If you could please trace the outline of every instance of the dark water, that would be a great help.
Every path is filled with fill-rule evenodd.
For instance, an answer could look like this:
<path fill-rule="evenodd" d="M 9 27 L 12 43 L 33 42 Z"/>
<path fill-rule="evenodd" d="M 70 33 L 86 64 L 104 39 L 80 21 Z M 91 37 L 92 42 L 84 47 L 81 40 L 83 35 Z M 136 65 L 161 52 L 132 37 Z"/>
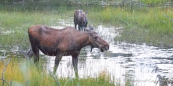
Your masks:
<path fill-rule="evenodd" d="M 122 31 L 123 27 L 115 27 L 111 26 L 107 27 L 103 25 L 100 25 L 95 27 L 97 33 L 110 44 L 110 48 L 109 51 L 103 53 L 98 49 L 94 49 L 91 53 L 90 51 L 90 47 L 86 47 L 82 49 L 79 59 L 79 65 L 78 63 L 79 70 L 79 74 L 80 78 L 89 76 L 96 77 L 97 77 L 98 73 L 105 71 L 106 71 L 111 75 L 112 79 L 115 79 L 117 83 L 119 83 L 123 86 L 125 85 L 125 81 L 130 80 L 132 85 L 137 86 L 159 86 L 159 84 L 156 85 L 156 81 L 158 81 L 157 75 L 159 75 L 164 76 L 170 80 L 172 79 L 173 75 L 173 50 L 172 48 L 168 49 L 163 49 L 158 47 L 150 46 L 145 45 L 145 43 L 141 45 L 127 43 L 121 42 L 114 42 L 114 37 L 120 35 L 119 32 Z M 69 77 L 74 77 L 74 73 L 72 65 L 71 57 L 69 56 L 64 56 L 61 61 L 57 71 L 58 76 Z M 44 63 L 46 69 L 51 71 L 53 70 L 54 62 L 55 57 L 47 56 L 42 56 L 42 57 L 47 59 L 48 60 L 42 62 Z M 8 51 L 1 49 L 0 50 L 0 58 L 5 58 L 8 54 L 9 53 L 14 53 L 19 51 L 18 47 L 14 47 Z M 59 25 L 61 26 L 51 26 L 57 28 L 62 28 L 66 26 L 74 26 L 71 23 L 66 21 L 66 23 L 65 24 L 63 20 L 60 20 Z M 167 86 L 171 86 L 169 82 Z"/>

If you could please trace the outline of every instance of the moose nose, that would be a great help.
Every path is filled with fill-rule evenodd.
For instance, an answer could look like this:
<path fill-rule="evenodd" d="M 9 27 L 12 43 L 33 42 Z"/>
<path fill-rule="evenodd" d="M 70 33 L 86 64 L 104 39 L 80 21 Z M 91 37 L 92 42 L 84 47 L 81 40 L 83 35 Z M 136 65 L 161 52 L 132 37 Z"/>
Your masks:
<path fill-rule="evenodd" d="M 105 48 L 107 50 L 109 50 L 109 45 L 106 45 Z"/>
<path fill-rule="evenodd" d="M 106 51 L 109 50 L 109 45 L 105 45 L 104 48 Z"/>

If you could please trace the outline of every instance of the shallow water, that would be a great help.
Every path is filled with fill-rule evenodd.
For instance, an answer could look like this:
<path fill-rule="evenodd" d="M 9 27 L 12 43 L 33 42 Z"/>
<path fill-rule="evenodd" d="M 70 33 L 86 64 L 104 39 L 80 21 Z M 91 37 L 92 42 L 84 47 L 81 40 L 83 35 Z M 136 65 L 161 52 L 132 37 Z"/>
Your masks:
<path fill-rule="evenodd" d="M 110 44 L 110 48 L 109 51 L 103 53 L 98 49 L 93 49 L 92 53 L 91 51 L 90 53 L 90 47 L 86 46 L 88 47 L 83 48 L 79 57 L 79 61 L 78 65 L 79 71 L 79 76 L 80 78 L 89 76 L 96 77 L 97 77 L 98 73 L 105 71 L 106 71 L 111 75 L 112 79 L 115 79 L 117 83 L 121 83 L 122 86 L 126 85 L 125 84 L 125 81 L 130 80 L 132 85 L 137 86 L 159 86 L 159 84 L 156 85 L 156 81 L 158 80 L 157 75 L 165 76 L 169 78 L 170 79 L 172 79 L 173 75 L 173 50 L 172 48 L 168 49 L 164 49 L 157 47 L 152 46 L 148 46 L 144 44 L 140 45 L 121 42 L 114 42 L 114 37 L 116 36 L 120 36 L 119 31 L 123 31 L 122 30 L 123 27 L 114 27 L 112 26 L 106 27 L 102 25 L 98 25 L 100 26 L 95 27 L 97 33 Z M 72 60 L 70 56 L 64 56 L 61 61 L 57 71 L 57 75 L 59 76 L 68 77 L 74 77 L 74 73 L 72 65 Z M 47 56 L 43 56 L 42 57 L 48 59 L 45 61 L 41 61 L 45 64 L 44 65 L 47 70 L 53 70 L 54 62 L 55 57 Z M 8 51 L 1 48 L 0 49 L 0 58 L 5 58 L 8 54 L 8 52 L 11 53 L 19 52 L 19 47 L 15 47 Z M 66 22 L 65 24 L 63 20 L 58 24 L 62 26 L 51 26 L 57 28 L 62 28 L 66 26 L 73 26 L 70 22 Z"/>
<path fill-rule="evenodd" d="M 91 76 L 96 77 L 98 73 L 106 70 L 107 72 L 111 74 L 112 78 L 121 83 L 122 86 L 125 85 L 125 81 L 130 80 L 132 85 L 137 86 L 158 86 L 160 85 L 155 83 L 159 80 L 158 79 L 157 75 L 166 76 L 166 78 L 172 79 L 173 75 L 173 50 L 172 48 L 168 49 L 164 49 L 157 47 L 151 46 L 147 46 L 145 43 L 141 45 L 127 43 L 121 42 L 114 42 L 114 37 L 116 36 L 120 36 L 119 31 L 123 31 L 122 30 L 123 27 L 115 27 L 109 26 L 111 27 L 106 27 L 102 25 L 96 26 L 96 30 L 102 38 L 106 40 L 110 44 L 110 48 L 109 51 L 102 53 L 98 49 L 94 49 L 93 52 L 90 52 L 90 48 L 89 47 L 85 47 L 80 55 L 78 67 L 79 67 L 79 73 L 80 77 L 82 77 Z M 66 57 L 63 57 L 63 58 L 60 64 L 57 72 L 58 76 L 66 76 L 74 77 L 74 73 L 70 56 Z M 49 60 L 47 66 L 48 69 L 52 70 L 52 69 L 54 65 L 54 61 L 55 57 L 46 57 L 50 59 Z M 170 85 L 169 82 L 168 85 Z"/>

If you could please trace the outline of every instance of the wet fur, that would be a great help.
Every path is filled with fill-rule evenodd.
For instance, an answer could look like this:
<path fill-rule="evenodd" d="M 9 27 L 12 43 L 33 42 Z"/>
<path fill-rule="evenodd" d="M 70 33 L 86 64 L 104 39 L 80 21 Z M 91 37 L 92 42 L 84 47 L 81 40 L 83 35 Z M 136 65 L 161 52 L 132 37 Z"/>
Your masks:
<path fill-rule="evenodd" d="M 95 48 L 100 48 L 101 51 L 108 50 L 109 48 L 109 44 L 105 41 L 94 31 L 92 27 L 89 27 L 93 30 L 88 30 L 85 32 L 83 32 L 79 31 L 72 27 L 67 27 L 63 29 L 56 29 L 52 28 L 42 25 L 36 25 L 29 28 L 28 31 L 29 38 L 34 56 L 34 62 L 38 62 L 39 60 L 39 50 L 40 50 L 46 55 L 52 56 L 56 56 L 55 61 L 54 73 L 55 73 L 60 61 L 62 57 L 63 56 L 67 55 L 71 55 L 74 69 L 76 71 L 75 74 L 77 78 L 78 76 L 77 68 L 78 60 L 78 56 L 80 53 L 81 48 L 82 48 L 88 45 L 92 46 L 92 48 L 97 47 Z"/>
<path fill-rule="evenodd" d="M 78 31 L 71 27 L 69 27 L 62 29 L 56 29 L 50 28 L 46 26 L 41 26 L 42 25 L 38 26 L 34 26 L 30 28 L 29 28 L 28 32 L 29 34 L 29 38 L 31 43 L 32 49 L 34 49 L 39 48 L 43 53 L 47 55 L 54 56 L 58 53 L 56 52 L 66 52 L 68 53 L 76 51 L 80 51 L 81 48 L 84 47 L 88 40 L 87 40 L 88 34 L 81 32 Z M 84 39 L 87 41 L 84 41 L 79 40 L 81 36 L 85 38 Z"/>

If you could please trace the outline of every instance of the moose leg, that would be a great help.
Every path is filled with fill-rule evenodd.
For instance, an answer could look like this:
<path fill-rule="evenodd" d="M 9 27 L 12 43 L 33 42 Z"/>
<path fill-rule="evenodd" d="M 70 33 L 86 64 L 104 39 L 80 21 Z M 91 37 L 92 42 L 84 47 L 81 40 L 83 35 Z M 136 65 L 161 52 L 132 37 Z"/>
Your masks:
<path fill-rule="evenodd" d="M 37 47 L 33 46 L 32 45 L 32 49 L 34 54 L 34 63 L 38 63 L 39 61 L 39 49 Z"/>
<path fill-rule="evenodd" d="M 78 26 L 78 30 L 81 31 L 80 26 L 79 24 Z"/>
<path fill-rule="evenodd" d="M 83 25 L 82 30 L 83 31 L 85 31 L 85 27 Z"/>
<path fill-rule="evenodd" d="M 62 57 L 62 53 L 59 53 L 56 55 L 54 68 L 53 73 L 55 74 L 58 67 L 60 60 L 61 62 Z"/>
<path fill-rule="evenodd" d="M 74 21 L 75 29 L 78 29 L 76 28 L 77 22 L 75 18 L 75 14 L 74 17 Z"/>
<path fill-rule="evenodd" d="M 85 27 L 83 27 L 83 31 L 85 31 Z"/>
<path fill-rule="evenodd" d="M 34 53 L 33 53 L 32 49 L 29 49 L 29 50 L 26 55 L 30 58 L 32 57 Z"/>
<path fill-rule="evenodd" d="M 75 22 L 75 29 L 77 29 L 76 26 L 77 24 Z"/>
<path fill-rule="evenodd" d="M 75 73 L 75 77 L 78 78 L 78 55 L 73 55 L 72 57 L 72 61 Z"/>

